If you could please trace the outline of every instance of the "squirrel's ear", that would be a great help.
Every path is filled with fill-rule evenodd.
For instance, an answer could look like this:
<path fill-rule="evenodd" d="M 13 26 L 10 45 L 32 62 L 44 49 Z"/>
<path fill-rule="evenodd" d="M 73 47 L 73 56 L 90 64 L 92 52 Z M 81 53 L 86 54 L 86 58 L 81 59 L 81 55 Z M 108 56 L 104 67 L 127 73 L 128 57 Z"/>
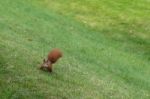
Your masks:
<path fill-rule="evenodd" d="M 44 57 L 43 62 L 46 62 L 45 58 Z"/>

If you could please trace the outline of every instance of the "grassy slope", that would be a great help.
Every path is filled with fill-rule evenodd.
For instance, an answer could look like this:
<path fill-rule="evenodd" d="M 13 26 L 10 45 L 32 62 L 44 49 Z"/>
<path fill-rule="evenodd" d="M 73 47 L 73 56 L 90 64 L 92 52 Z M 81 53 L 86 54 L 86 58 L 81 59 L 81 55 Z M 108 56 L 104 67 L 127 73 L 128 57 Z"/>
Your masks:
<path fill-rule="evenodd" d="M 90 2 L 87 0 L 82 1 L 68 0 L 65 1 L 59 0 L 51 2 L 47 0 L 38 0 L 41 2 L 22 0 L 7 0 L 3 1 L 1 0 L 0 3 L 0 73 L 0 96 L 3 98 L 56 98 L 64 99 L 68 98 L 83 99 L 91 99 L 108 98 L 119 99 L 121 98 L 150 99 L 150 77 L 149 79 L 150 72 L 149 61 L 150 57 L 149 38 L 150 37 L 149 30 L 150 23 L 149 20 L 149 2 L 145 0 L 133 0 L 130 5 L 129 0 L 125 2 L 117 0 L 112 1 L 94 0 L 96 2 Z M 53 75 L 39 70 L 38 67 L 42 60 L 46 55 L 49 50 L 54 47 L 58 47 L 62 49 L 64 53 L 64 57 L 55 65 Z M 120 5 L 117 9 L 116 5 Z M 127 12 L 131 10 L 131 14 Z"/>
<path fill-rule="evenodd" d="M 142 56 L 143 56 L 148 59 L 150 59 L 150 51 L 149 53 L 150 47 L 149 48 L 150 39 L 150 23 L 150 10 L 149 1 L 145 0 L 106 0 L 91 0 L 93 1 L 85 0 L 70 0 L 65 0 L 65 2 L 62 0 L 57 0 L 52 2 L 52 0 L 39 0 L 41 4 L 44 4 L 44 6 L 53 10 L 60 14 L 61 14 L 73 17 L 74 19 L 87 25 L 94 30 L 104 34 L 107 37 L 116 41 L 122 45 L 122 44 L 125 46 L 122 48 L 126 51 L 131 50 L 128 52 L 137 52 Z M 126 49 L 124 47 L 133 47 L 131 48 L 133 49 Z"/>

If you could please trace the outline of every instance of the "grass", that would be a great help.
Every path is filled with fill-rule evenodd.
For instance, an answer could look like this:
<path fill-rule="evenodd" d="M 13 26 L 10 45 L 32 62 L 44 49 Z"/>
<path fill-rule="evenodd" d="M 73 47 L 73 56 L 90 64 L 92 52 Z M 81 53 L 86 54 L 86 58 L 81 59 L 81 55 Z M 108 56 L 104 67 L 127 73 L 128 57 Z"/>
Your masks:
<path fill-rule="evenodd" d="M 1 99 L 28 99 L 69 99 L 150 99 L 150 61 L 150 13 L 149 0 L 113 0 L 109 1 L 103 0 L 95 0 L 91 1 L 87 0 L 37 0 L 1 0 L 0 3 L 0 74 L 0 95 Z M 49 50 L 56 47 L 62 49 L 64 55 L 54 67 L 54 71 L 52 74 L 39 70 L 39 66 L 41 63 L 43 58 L 45 58 Z"/>

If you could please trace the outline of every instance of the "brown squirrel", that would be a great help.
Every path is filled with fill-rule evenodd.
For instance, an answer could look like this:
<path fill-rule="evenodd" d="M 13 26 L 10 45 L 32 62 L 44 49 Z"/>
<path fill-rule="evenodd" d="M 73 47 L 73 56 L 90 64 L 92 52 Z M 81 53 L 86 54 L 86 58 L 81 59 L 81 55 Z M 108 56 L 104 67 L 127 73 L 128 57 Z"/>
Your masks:
<path fill-rule="evenodd" d="M 42 69 L 46 69 L 50 72 L 52 72 L 52 63 L 53 65 L 56 61 L 57 62 L 58 59 L 62 57 L 62 52 L 58 49 L 54 48 L 56 49 L 53 49 L 53 50 L 49 52 L 47 59 L 46 61 L 44 58 L 43 63 L 40 68 L 40 69 L 44 70 Z"/>

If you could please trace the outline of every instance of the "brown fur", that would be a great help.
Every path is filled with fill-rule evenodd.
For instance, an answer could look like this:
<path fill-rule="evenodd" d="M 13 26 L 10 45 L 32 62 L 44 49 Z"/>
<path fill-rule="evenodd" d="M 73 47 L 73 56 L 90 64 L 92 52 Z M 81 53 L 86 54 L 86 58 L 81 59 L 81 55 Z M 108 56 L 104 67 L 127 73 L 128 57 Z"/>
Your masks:
<path fill-rule="evenodd" d="M 53 49 L 53 50 L 49 52 L 47 59 L 46 61 L 44 58 L 43 63 L 40 68 L 42 69 L 46 68 L 49 72 L 52 72 L 52 65 L 57 62 L 58 59 L 62 57 L 62 52 L 58 49 Z"/>

